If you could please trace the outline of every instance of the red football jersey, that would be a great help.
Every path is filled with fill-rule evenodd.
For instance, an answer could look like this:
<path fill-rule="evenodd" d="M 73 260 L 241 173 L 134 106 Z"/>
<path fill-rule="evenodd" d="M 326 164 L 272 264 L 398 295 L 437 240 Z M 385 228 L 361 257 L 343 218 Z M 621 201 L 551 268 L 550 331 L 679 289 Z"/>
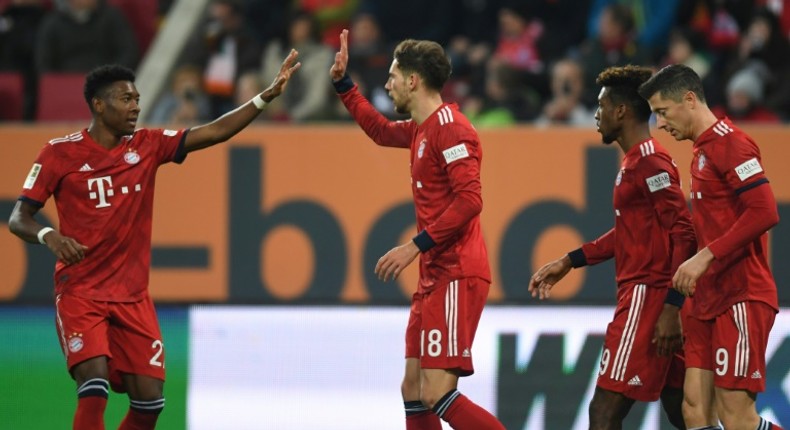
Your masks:
<path fill-rule="evenodd" d="M 746 209 L 741 194 L 757 187 L 770 187 L 761 162 L 760 150 L 752 139 L 725 118 L 716 122 L 713 126 L 701 134 L 693 146 L 691 195 L 692 217 L 700 248 L 708 247 L 716 257 L 705 274 L 698 280 L 694 298 L 695 316 L 701 319 L 710 319 L 724 312 L 734 304 L 747 300 L 762 301 L 778 311 L 778 302 L 776 285 L 768 263 L 767 234 L 763 231 L 756 235 L 746 238 L 746 243 L 741 246 L 725 246 L 729 249 L 721 249 L 723 244 L 730 242 L 728 236 L 740 233 L 733 228 Z M 753 224 L 759 220 L 745 219 L 741 222 Z"/>
<path fill-rule="evenodd" d="M 588 264 L 595 264 L 615 257 L 616 284 L 637 283 L 662 288 L 671 286 L 671 280 L 677 267 L 696 252 L 696 243 L 689 212 L 680 186 L 678 170 L 669 153 L 654 139 L 649 139 L 633 147 L 625 155 L 614 185 L 613 201 L 615 216 L 615 227 L 596 240 L 583 245 L 582 250 Z"/>
<path fill-rule="evenodd" d="M 151 237 L 155 176 L 159 165 L 169 161 L 182 162 L 185 157 L 182 146 L 187 131 L 141 129 L 123 139 L 117 147 L 109 150 L 97 144 L 85 129 L 62 138 L 51 140 L 40 152 L 24 184 L 20 199 L 39 207 L 43 206 L 50 196 L 54 196 L 59 220 L 59 232 L 88 247 L 84 261 L 68 266 L 58 260 L 55 270 L 55 287 L 57 295 L 65 292 L 93 300 L 118 302 L 139 300 L 148 287 L 151 247 Z"/>
<path fill-rule="evenodd" d="M 359 92 L 357 86 L 339 96 L 357 122 L 375 143 L 383 146 L 411 148 L 411 182 L 416 212 L 418 231 L 425 230 L 436 245 L 420 255 L 420 269 L 419 292 L 429 291 L 437 285 L 461 278 L 478 277 L 490 282 L 491 277 L 486 247 L 482 235 L 479 214 L 482 208 L 480 173 L 482 151 L 478 135 L 468 120 L 454 104 L 443 104 L 419 126 L 412 121 L 389 121 L 374 108 Z"/>

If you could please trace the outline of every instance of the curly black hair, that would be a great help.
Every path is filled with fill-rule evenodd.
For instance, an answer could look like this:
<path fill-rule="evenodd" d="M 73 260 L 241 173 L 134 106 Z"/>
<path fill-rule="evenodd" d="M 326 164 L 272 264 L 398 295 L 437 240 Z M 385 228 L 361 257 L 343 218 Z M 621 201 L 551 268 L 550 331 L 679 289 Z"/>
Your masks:
<path fill-rule="evenodd" d="M 615 104 L 623 103 L 630 107 L 633 111 L 637 119 L 644 121 L 648 121 L 651 114 L 651 110 L 647 101 L 638 92 L 639 87 L 651 77 L 653 72 L 650 68 L 631 65 L 620 67 L 610 67 L 599 74 L 596 80 L 597 85 L 609 88 L 609 96 Z"/>
<path fill-rule="evenodd" d="M 99 96 L 103 96 L 102 92 L 109 86 L 115 82 L 120 81 L 125 81 L 134 82 L 136 77 L 134 72 L 130 69 L 124 66 L 112 64 L 114 65 L 108 65 L 100 66 L 92 70 L 86 77 L 84 88 L 84 95 L 85 99 L 92 111 L 92 98 Z"/>

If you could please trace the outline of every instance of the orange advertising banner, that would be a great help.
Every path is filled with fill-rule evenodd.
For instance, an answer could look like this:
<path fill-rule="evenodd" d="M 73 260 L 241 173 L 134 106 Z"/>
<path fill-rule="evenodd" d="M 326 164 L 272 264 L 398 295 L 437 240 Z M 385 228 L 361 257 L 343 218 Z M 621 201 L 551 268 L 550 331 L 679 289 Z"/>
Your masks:
<path fill-rule="evenodd" d="M 392 247 L 409 240 L 416 232 L 409 182 L 408 151 L 377 147 L 354 125 L 294 127 L 258 125 L 244 131 L 229 142 L 189 155 L 184 165 L 166 165 L 159 169 L 156 192 L 150 290 L 159 302 L 308 303 L 405 303 L 417 284 L 416 263 L 395 283 L 381 284 L 372 273 L 377 259 Z M 483 144 L 483 226 L 494 278 L 490 297 L 492 301 L 528 301 L 527 282 L 534 269 L 608 230 L 613 224 L 611 194 L 621 155 L 617 145 L 605 146 L 593 129 L 523 128 L 480 131 Z M 54 257 L 41 245 L 26 245 L 4 228 L 0 229 L 0 259 L 4 268 L 0 284 L 0 302 L 51 301 Z M 0 127 L 0 223 L 6 222 L 37 152 L 49 140 L 77 130 L 65 127 Z M 784 219 L 772 232 L 772 263 L 779 285 L 790 283 L 790 270 L 775 263 L 789 260 L 790 172 L 781 166 L 790 158 L 790 128 L 748 128 L 761 147 L 764 163 Z M 574 272 L 555 288 L 553 300 L 590 303 L 614 302 L 613 267 L 610 263 Z M 661 131 L 654 135 L 671 151 L 680 168 L 687 185 L 692 142 L 677 142 Z M 54 204 L 48 204 L 40 211 L 40 221 L 58 225 Z M 783 303 L 790 302 L 787 288 L 779 288 Z"/>

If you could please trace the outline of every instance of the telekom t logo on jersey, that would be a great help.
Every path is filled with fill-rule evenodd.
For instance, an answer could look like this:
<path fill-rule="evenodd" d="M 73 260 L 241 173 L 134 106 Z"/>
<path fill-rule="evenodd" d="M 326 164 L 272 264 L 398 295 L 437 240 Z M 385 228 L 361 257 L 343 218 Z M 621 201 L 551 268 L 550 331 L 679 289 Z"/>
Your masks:
<path fill-rule="evenodd" d="M 98 199 L 98 203 L 95 208 L 102 208 L 111 206 L 107 199 L 115 194 L 111 176 L 105 176 L 101 177 L 88 179 L 89 198 L 92 200 Z M 125 186 L 121 186 L 121 194 L 129 194 L 129 187 Z M 142 189 L 139 183 L 134 186 L 134 192 L 138 192 Z"/>

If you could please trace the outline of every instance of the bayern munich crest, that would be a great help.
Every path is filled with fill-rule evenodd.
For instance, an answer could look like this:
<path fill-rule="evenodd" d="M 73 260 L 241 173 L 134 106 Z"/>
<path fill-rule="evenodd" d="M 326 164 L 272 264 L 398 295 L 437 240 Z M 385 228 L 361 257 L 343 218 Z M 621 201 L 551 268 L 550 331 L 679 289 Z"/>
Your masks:
<path fill-rule="evenodd" d="M 699 158 L 698 159 L 698 171 L 700 171 L 704 168 L 706 160 L 706 158 L 704 154 L 700 154 Z"/>
<path fill-rule="evenodd" d="M 422 158 L 423 156 L 426 143 L 426 140 L 422 140 L 418 148 L 417 154 L 418 158 Z"/>
<path fill-rule="evenodd" d="M 618 172 L 615 183 L 617 187 L 618 186 L 621 184 L 623 173 L 623 169 L 622 169 Z"/>
<path fill-rule="evenodd" d="M 140 160 L 140 156 L 136 151 L 130 150 L 131 151 L 124 153 L 124 158 L 125 162 L 132 165 L 137 164 Z"/>
<path fill-rule="evenodd" d="M 68 348 L 70 352 L 75 353 L 79 351 L 83 348 L 84 344 L 83 339 L 82 341 L 81 335 L 71 337 L 68 341 Z"/>

